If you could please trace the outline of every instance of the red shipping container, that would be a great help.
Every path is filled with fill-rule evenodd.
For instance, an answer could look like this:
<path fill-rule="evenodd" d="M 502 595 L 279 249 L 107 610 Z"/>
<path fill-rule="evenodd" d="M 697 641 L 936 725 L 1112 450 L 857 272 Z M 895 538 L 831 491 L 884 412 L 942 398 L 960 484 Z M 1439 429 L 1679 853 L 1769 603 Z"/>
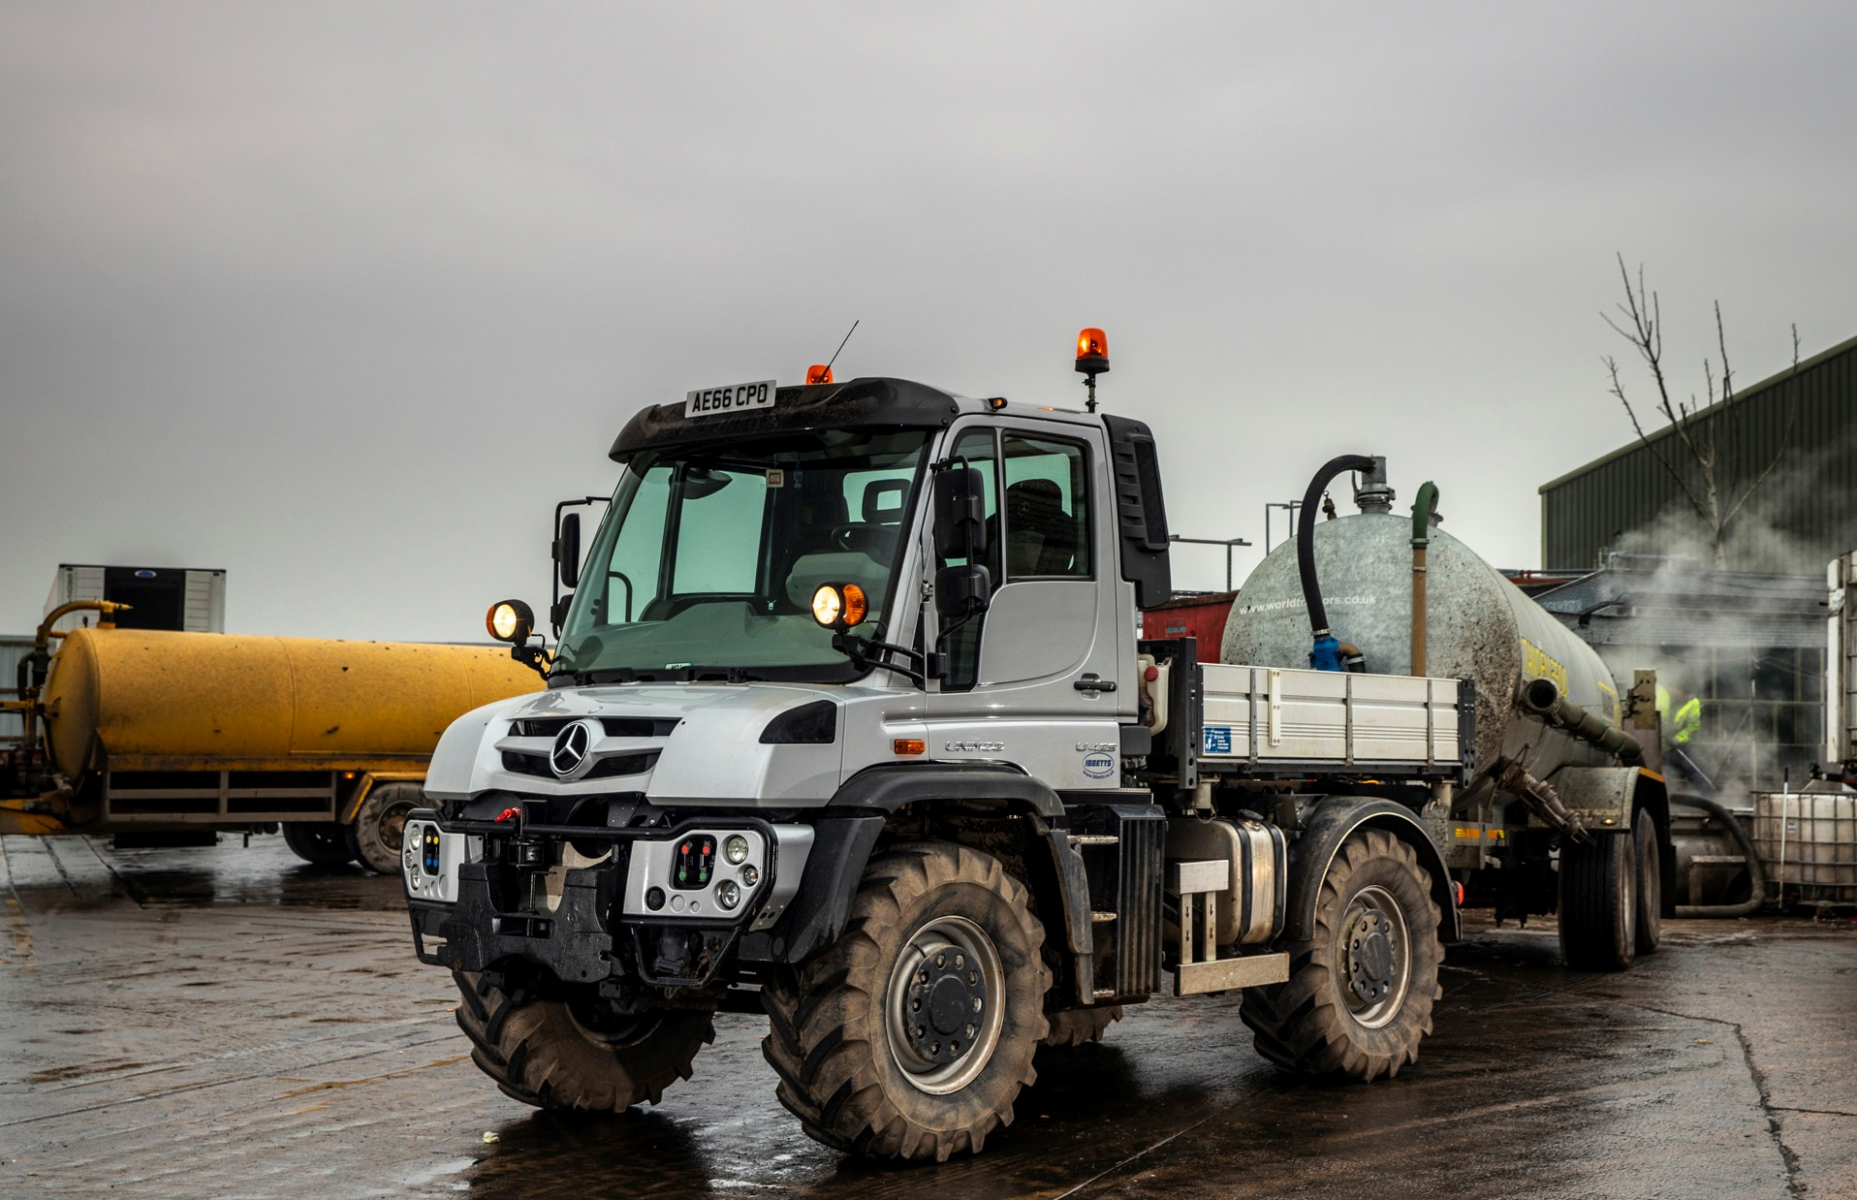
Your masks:
<path fill-rule="evenodd" d="M 1200 662 L 1218 662 L 1226 623 L 1237 592 L 1222 592 L 1178 597 L 1142 613 L 1142 637 L 1149 639 L 1192 637 L 1197 638 L 1197 657 Z"/>

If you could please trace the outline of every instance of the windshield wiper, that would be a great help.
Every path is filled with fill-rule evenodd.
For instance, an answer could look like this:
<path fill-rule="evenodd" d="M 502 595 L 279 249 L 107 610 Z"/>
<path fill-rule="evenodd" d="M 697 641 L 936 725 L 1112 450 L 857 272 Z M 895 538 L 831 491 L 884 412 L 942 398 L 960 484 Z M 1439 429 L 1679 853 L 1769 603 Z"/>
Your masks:
<path fill-rule="evenodd" d="M 908 677 L 917 687 L 926 689 L 925 675 L 921 670 L 892 663 L 883 658 L 868 657 L 872 651 L 882 654 L 901 654 L 920 664 L 925 661 L 922 653 L 909 647 L 874 639 L 868 639 L 843 631 L 834 634 L 831 643 L 834 649 L 846 655 L 852 664 L 860 669 L 881 668 Z"/>

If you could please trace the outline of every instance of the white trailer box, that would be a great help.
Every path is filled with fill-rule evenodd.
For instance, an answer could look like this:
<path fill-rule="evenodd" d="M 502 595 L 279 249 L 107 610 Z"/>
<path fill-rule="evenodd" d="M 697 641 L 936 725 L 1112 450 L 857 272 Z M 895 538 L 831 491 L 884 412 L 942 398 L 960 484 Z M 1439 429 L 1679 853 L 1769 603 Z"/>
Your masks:
<path fill-rule="evenodd" d="M 60 564 L 43 612 L 47 615 L 60 606 L 75 600 L 113 600 L 131 605 L 131 611 L 117 615 L 117 624 L 126 628 L 148 628 L 197 632 L 225 632 L 225 569 L 202 569 Z M 96 625 L 97 613 L 83 610 L 61 618 L 53 628 L 64 630 Z"/>

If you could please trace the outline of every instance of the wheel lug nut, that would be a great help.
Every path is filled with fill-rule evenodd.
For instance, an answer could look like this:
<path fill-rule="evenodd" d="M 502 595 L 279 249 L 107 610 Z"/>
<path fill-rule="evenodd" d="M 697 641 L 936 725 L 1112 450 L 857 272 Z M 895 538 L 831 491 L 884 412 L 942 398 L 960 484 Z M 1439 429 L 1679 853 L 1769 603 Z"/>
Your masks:
<path fill-rule="evenodd" d="M 963 968 L 965 964 L 964 954 L 957 954 L 955 960 L 955 965 L 957 969 Z"/>
<path fill-rule="evenodd" d="M 937 954 L 934 960 L 934 965 L 938 968 L 944 967 L 945 963 L 945 954 Z"/>

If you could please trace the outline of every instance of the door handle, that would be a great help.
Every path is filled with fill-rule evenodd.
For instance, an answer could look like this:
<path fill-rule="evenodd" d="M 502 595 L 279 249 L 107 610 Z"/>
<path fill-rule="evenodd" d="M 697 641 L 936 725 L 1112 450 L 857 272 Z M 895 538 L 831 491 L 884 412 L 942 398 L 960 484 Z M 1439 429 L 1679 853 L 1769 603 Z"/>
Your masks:
<path fill-rule="evenodd" d="M 1075 689 L 1082 692 L 1093 693 L 1113 692 L 1117 690 L 1117 683 L 1112 680 L 1102 680 L 1094 673 L 1085 675 L 1072 683 Z"/>

